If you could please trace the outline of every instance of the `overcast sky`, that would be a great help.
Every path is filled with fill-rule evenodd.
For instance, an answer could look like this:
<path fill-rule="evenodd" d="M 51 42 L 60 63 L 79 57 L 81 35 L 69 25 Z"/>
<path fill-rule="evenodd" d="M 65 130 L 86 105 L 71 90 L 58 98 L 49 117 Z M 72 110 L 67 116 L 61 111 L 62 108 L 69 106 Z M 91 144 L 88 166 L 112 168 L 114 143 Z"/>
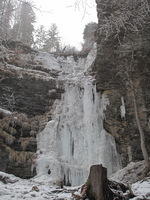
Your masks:
<path fill-rule="evenodd" d="M 69 44 L 78 48 L 79 48 L 82 41 L 82 35 L 85 25 L 89 22 L 97 22 L 96 9 L 95 0 L 31 0 L 38 9 L 39 7 L 41 11 L 35 10 L 36 11 L 37 19 L 37 24 L 39 25 L 43 25 L 47 27 L 49 27 L 52 23 L 56 23 L 57 26 L 61 37 L 64 44 Z M 86 1 L 86 6 L 85 4 Z"/>

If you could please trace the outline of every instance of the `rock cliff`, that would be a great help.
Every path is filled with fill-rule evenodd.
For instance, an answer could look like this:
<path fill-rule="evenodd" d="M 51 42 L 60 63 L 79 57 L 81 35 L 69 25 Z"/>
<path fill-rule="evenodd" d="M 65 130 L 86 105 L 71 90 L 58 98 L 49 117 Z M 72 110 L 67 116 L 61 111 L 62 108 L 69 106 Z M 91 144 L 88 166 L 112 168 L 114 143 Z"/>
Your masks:
<path fill-rule="evenodd" d="M 63 91 L 63 85 L 59 86 L 59 82 L 54 79 L 57 75 L 58 71 L 53 70 L 44 68 L 43 64 L 40 57 L 35 60 L 34 59 L 38 54 L 38 52 L 32 50 L 28 47 L 18 42 L 11 41 L 3 44 L 1 48 L 0 77 L 0 107 L 4 109 L 0 109 L 0 170 L 10 173 L 12 173 L 23 178 L 29 178 L 35 175 L 36 171 L 31 169 L 34 162 L 35 157 L 34 155 L 37 149 L 37 145 L 36 138 L 37 133 L 45 127 L 46 122 L 51 119 L 51 109 L 53 104 L 56 99 L 60 99 L 61 95 Z"/>
<path fill-rule="evenodd" d="M 95 73 L 97 88 L 98 91 L 102 91 L 102 93 L 107 95 L 110 103 L 107 107 L 105 114 L 104 127 L 110 134 L 114 136 L 117 144 L 118 150 L 120 152 L 122 165 L 126 166 L 128 162 L 143 159 L 140 143 L 140 137 L 135 116 L 133 93 L 135 97 L 138 111 L 138 114 L 145 137 L 147 148 L 150 154 L 150 126 L 149 122 L 150 118 L 150 47 L 150 28 L 149 1 L 130 1 L 110 0 L 106 1 L 102 0 L 96 0 L 97 6 L 98 21 L 97 42 L 97 56 L 94 64 L 93 65 L 93 70 Z"/>

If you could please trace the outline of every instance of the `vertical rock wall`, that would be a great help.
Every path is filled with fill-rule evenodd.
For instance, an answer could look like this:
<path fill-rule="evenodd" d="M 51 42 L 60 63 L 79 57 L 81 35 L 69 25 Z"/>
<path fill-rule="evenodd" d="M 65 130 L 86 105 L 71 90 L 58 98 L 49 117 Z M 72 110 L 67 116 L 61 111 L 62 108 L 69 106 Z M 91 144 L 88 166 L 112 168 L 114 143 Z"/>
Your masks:
<path fill-rule="evenodd" d="M 150 18 L 149 7 L 150 9 L 149 1 L 141 0 L 134 1 L 124 0 L 125 1 L 119 0 L 97 0 L 98 25 L 97 38 L 97 56 L 94 64 L 93 71 L 95 72 L 96 78 L 97 90 L 102 92 L 108 96 L 110 103 L 105 112 L 105 116 L 104 127 L 110 134 L 114 136 L 117 144 L 118 150 L 120 152 L 123 166 L 127 165 L 129 161 L 141 160 L 143 158 L 140 146 L 140 137 L 135 118 L 135 113 L 133 103 L 132 93 L 134 90 L 138 111 L 138 115 L 145 135 L 147 148 L 150 154 L 150 130 L 149 126 L 150 106 L 150 64 Z M 123 111 L 125 115 L 122 115 Z"/>

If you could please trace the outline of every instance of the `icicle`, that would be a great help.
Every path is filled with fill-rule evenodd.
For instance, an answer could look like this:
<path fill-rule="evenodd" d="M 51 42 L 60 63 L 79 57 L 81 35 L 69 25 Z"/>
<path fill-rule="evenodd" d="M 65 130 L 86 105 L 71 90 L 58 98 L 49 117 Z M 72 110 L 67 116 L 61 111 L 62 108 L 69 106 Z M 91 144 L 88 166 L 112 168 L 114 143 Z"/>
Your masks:
<path fill-rule="evenodd" d="M 121 116 L 122 119 L 125 119 L 125 116 L 126 112 L 124 99 L 125 98 L 121 97 L 121 101 L 122 105 L 120 106 Z"/>

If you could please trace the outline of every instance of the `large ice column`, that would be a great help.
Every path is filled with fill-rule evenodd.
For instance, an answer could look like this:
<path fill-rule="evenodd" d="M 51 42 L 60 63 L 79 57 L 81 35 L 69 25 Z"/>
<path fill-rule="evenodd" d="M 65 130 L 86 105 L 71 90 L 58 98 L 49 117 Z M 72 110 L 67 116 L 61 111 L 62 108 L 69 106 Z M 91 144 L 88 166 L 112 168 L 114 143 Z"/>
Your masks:
<path fill-rule="evenodd" d="M 60 152 L 59 153 L 59 158 L 62 163 L 64 163 L 64 168 L 69 170 L 69 178 L 68 182 L 74 185 L 83 183 L 87 177 L 89 168 L 93 164 L 99 164 L 101 163 L 108 168 L 108 175 L 115 171 L 119 168 L 119 162 L 115 142 L 113 137 L 106 132 L 103 128 L 103 110 L 108 102 L 107 98 L 101 98 L 100 94 L 96 93 L 96 88 L 92 82 L 89 78 L 85 78 L 82 85 L 75 85 L 71 84 L 67 86 L 66 91 L 64 98 L 63 110 L 60 117 L 60 121 L 58 135 L 58 140 L 57 140 Z M 63 176 L 66 176 L 65 171 Z M 80 173 L 76 173 L 77 170 Z"/>
<path fill-rule="evenodd" d="M 103 129 L 103 118 L 104 116 L 103 111 L 108 103 L 108 100 L 105 96 L 105 98 L 96 92 L 96 88 L 91 79 L 91 77 L 83 77 L 83 79 L 78 82 L 73 82 L 67 81 L 65 91 L 61 101 L 56 103 L 57 105 L 54 111 L 54 116 L 53 120 L 49 122 L 43 132 L 39 134 L 38 141 L 38 147 L 40 151 L 37 170 L 38 170 L 38 174 L 47 174 L 49 168 L 51 171 L 51 175 L 50 173 L 51 180 L 57 180 L 61 179 L 68 185 L 79 185 L 85 182 L 87 178 L 89 171 L 90 166 L 94 164 L 98 164 L 102 163 L 108 170 L 108 174 L 114 172 L 119 169 L 119 162 L 115 143 L 114 138 Z"/>

